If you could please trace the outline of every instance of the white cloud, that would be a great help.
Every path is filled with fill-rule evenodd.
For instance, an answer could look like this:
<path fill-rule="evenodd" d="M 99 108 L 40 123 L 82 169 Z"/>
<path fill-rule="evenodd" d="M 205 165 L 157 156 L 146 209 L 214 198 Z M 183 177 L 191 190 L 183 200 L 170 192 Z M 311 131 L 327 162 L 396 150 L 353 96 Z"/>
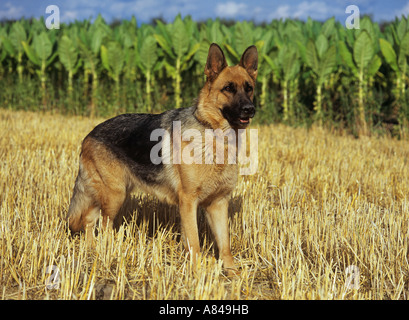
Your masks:
<path fill-rule="evenodd" d="M 0 20 L 1 18 L 12 19 L 20 19 L 23 14 L 24 8 L 21 6 L 13 6 L 11 2 L 8 2 L 4 4 L 5 10 L 0 10 Z"/>
<path fill-rule="evenodd" d="M 344 13 L 345 8 L 341 6 L 331 6 L 326 3 L 328 2 L 320 1 L 315 1 L 311 2 L 307 1 L 304 1 L 294 6 L 286 5 L 282 5 L 277 7 L 269 16 L 270 19 L 290 18 L 294 18 L 305 19 L 309 17 L 313 19 L 320 20 L 325 20 L 332 16 L 339 15 Z"/>
<path fill-rule="evenodd" d="M 396 16 L 401 17 L 403 15 L 408 16 L 409 14 L 409 2 L 407 2 L 405 6 L 401 9 L 396 11 Z"/>
<path fill-rule="evenodd" d="M 326 17 L 329 12 L 329 8 L 328 8 L 326 3 L 317 1 L 311 2 L 304 1 L 298 5 L 295 12 L 293 16 L 297 18 L 303 17 L 307 17 L 309 16 L 313 18 L 315 16 L 324 16 Z"/>
<path fill-rule="evenodd" d="M 143 1 L 140 0 L 136 1 L 129 2 L 125 1 L 113 1 L 115 2 L 109 1 L 107 3 L 107 7 L 109 11 L 113 16 L 118 15 L 118 16 L 129 13 L 142 13 L 146 12 L 150 13 L 151 11 L 156 9 L 157 12 L 160 8 L 160 2 L 153 0 L 147 1 Z"/>
<path fill-rule="evenodd" d="M 243 15 L 247 10 L 247 5 L 243 3 L 238 3 L 230 1 L 226 3 L 221 3 L 216 6 L 215 13 L 216 11 L 217 16 L 222 17 L 233 18 L 237 16 L 238 15 Z"/>
<path fill-rule="evenodd" d="M 115 1 L 109 0 L 87 0 L 86 2 L 83 0 L 72 0 L 63 5 L 65 7 L 60 7 L 61 21 L 64 22 L 69 22 L 77 19 L 79 20 L 91 18 L 95 18 L 100 12 L 108 23 L 113 19 L 117 18 L 121 19 L 124 18 L 128 19 L 132 15 L 134 15 L 138 21 L 149 22 L 152 18 L 163 17 L 165 20 L 172 21 L 178 13 L 186 15 L 196 10 L 196 4 L 189 0 L 182 0 L 172 1 L 169 6 L 164 0 L 132 0 L 134 1 L 120 0 Z"/>
<path fill-rule="evenodd" d="M 79 14 L 78 11 L 74 10 L 63 10 L 61 16 L 61 21 L 67 23 L 74 20 L 79 18 Z"/>
<path fill-rule="evenodd" d="M 268 20 L 278 19 L 282 18 L 286 18 L 290 16 L 290 6 L 288 5 L 282 5 L 280 6 L 268 16 Z"/>

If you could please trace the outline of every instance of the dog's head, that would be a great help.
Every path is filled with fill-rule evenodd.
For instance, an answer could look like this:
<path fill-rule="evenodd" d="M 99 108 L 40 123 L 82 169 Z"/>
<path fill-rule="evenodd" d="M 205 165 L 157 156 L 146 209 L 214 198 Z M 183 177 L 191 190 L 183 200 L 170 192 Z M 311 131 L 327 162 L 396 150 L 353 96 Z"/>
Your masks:
<path fill-rule="evenodd" d="M 258 54 L 257 49 L 254 45 L 247 48 L 244 52 L 238 65 L 230 67 L 227 64 L 223 51 L 217 44 L 213 43 L 210 47 L 205 68 L 205 73 L 208 82 L 209 94 L 212 100 L 212 104 L 218 108 L 222 115 L 233 129 L 246 128 L 255 114 L 255 107 L 253 103 L 254 94 L 254 90 L 256 82 L 258 63 Z"/>

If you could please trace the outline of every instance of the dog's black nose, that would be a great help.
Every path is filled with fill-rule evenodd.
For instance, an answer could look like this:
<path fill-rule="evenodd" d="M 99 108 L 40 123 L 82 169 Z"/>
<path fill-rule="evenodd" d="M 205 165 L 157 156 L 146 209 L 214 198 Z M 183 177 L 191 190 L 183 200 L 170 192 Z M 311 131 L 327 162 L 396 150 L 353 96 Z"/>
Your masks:
<path fill-rule="evenodd" d="M 247 116 L 251 118 L 254 117 L 255 112 L 255 108 L 254 105 L 250 104 L 246 104 L 241 107 L 241 112 L 243 116 Z"/>

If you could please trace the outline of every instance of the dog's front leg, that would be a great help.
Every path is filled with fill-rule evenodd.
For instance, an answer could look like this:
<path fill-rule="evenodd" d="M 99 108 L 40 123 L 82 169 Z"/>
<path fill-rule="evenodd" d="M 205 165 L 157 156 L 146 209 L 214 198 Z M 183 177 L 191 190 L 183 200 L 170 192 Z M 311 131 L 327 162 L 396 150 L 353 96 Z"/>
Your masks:
<path fill-rule="evenodd" d="M 231 253 L 230 246 L 229 224 L 228 221 L 228 202 L 227 198 L 223 197 L 214 200 L 210 205 L 206 207 L 207 219 L 212 231 L 218 246 L 219 254 L 219 258 L 222 259 L 224 267 L 229 275 L 233 275 L 238 273 L 238 272 L 235 266 L 233 257 Z"/>
<path fill-rule="evenodd" d="M 200 252 L 200 247 L 198 234 L 197 217 L 197 199 L 190 196 L 184 193 L 179 193 L 179 207 L 181 218 L 181 226 L 182 236 L 184 243 L 185 249 L 190 253 L 193 265 L 196 265 L 197 256 Z"/>

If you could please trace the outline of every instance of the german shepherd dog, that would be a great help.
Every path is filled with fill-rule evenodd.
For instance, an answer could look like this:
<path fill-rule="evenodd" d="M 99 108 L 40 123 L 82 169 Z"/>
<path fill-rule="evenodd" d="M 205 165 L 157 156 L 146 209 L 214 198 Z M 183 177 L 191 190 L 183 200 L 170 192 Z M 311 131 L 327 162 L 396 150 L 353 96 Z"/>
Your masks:
<path fill-rule="evenodd" d="M 222 50 L 216 43 L 210 46 L 205 68 L 206 82 L 193 106 L 167 111 L 161 114 L 123 114 L 110 119 L 96 126 L 83 140 L 79 163 L 79 169 L 67 215 L 68 223 L 72 233 L 86 231 L 88 244 L 93 242 L 93 229 L 101 213 L 103 228 L 112 228 L 114 219 L 126 199 L 135 187 L 157 196 L 161 200 L 178 205 L 181 219 L 181 232 L 185 248 L 190 254 L 194 265 L 200 250 L 197 220 L 197 206 L 203 207 L 219 250 L 219 257 L 228 273 L 235 273 L 235 266 L 230 247 L 228 219 L 228 201 L 238 178 L 238 166 L 234 163 L 177 163 L 153 163 L 150 154 L 157 141 L 151 141 L 151 132 L 160 127 L 173 133 L 173 121 L 180 121 L 182 130 L 193 128 L 204 134 L 206 129 L 234 130 L 245 129 L 256 112 L 253 103 L 254 89 L 257 75 L 258 55 L 255 45 L 248 47 L 243 54 L 238 65 L 229 67 Z M 186 145 L 188 141 L 181 141 L 181 149 Z M 210 147 L 203 144 L 202 149 Z M 235 146 L 237 153 L 237 142 Z"/>

